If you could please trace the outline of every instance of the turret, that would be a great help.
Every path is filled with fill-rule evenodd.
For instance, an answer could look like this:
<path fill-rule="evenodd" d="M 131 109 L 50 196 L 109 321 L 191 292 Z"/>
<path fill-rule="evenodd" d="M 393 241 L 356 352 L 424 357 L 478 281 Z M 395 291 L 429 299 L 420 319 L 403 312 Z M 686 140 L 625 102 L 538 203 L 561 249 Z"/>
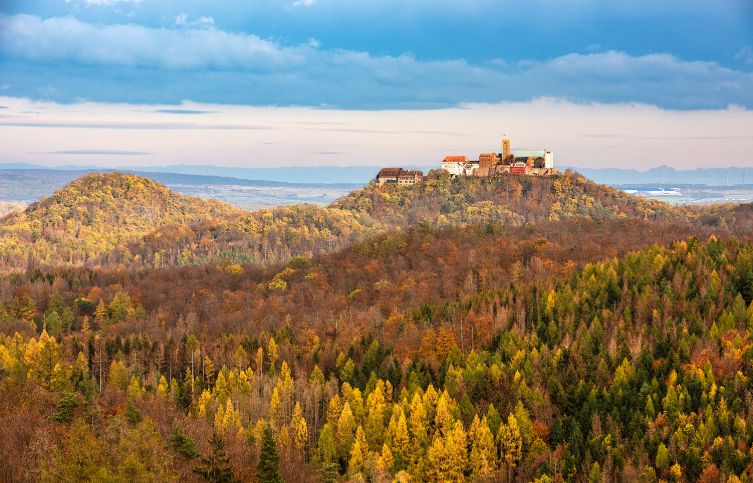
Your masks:
<path fill-rule="evenodd" d="M 508 160 L 510 158 L 511 154 L 511 147 L 510 140 L 506 137 L 508 136 L 504 135 L 502 141 L 502 161 L 504 162 Z"/>

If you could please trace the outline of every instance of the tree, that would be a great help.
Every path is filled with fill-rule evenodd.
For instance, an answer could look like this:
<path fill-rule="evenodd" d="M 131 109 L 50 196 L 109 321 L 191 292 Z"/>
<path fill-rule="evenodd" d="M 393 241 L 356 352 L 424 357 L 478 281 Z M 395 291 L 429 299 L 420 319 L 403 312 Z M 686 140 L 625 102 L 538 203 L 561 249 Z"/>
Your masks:
<path fill-rule="evenodd" d="M 355 436 L 356 426 L 356 422 L 348 402 L 346 402 L 343 408 L 337 424 L 336 437 L 338 444 L 338 453 L 340 457 L 347 458 L 348 455 Z"/>
<path fill-rule="evenodd" d="M 350 450 L 350 456 L 348 464 L 348 473 L 352 476 L 362 473 L 365 469 L 368 456 L 368 444 L 365 433 L 362 427 L 359 425 L 356 430 L 355 438 Z"/>
<path fill-rule="evenodd" d="M 196 351 L 199 346 L 199 342 L 195 335 L 191 334 L 188 338 L 186 342 L 186 348 L 190 351 L 191 357 L 191 400 L 193 400 L 194 394 L 194 382 L 195 378 L 194 359 L 194 355 Z"/>
<path fill-rule="evenodd" d="M 84 482 L 97 480 L 106 481 L 112 478 L 107 467 L 107 454 L 104 446 L 91 431 L 88 425 L 81 419 L 76 419 L 72 425 L 61 447 L 54 452 L 52 466 L 43 469 L 42 474 L 45 480 L 56 481 Z"/>
<path fill-rule="evenodd" d="M 470 460 L 472 473 L 475 478 L 491 477 L 497 469 L 497 448 L 486 418 L 479 422 L 477 415 L 473 423 L 477 423 L 475 433 L 471 442 L 471 449 Z"/>
<path fill-rule="evenodd" d="M 196 459 L 199 455 L 195 441 L 188 435 L 184 431 L 180 426 L 175 426 L 172 431 L 170 439 L 170 444 L 173 449 L 183 456 L 189 459 Z"/>
<path fill-rule="evenodd" d="M 464 474 L 467 458 L 466 444 L 467 444 L 465 432 L 460 421 L 456 421 L 452 429 L 445 436 L 439 432 L 435 433 L 433 441 L 427 453 L 427 477 L 432 481 L 459 481 L 464 479 Z"/>
<path fill-rule="evenodd" d="M 282 483 L 283 481 L 280 471 L 279 463 L 279 459 L 272 429 L 266 425 L 263 435 L 262 443 L 257 470 L 260 481 L 267 483 Z"/>
<path fill-rule="evenodd" d="M 308 445 L 309 434 L 308 433 L 308 426 L 306 421 L 302 414 L 302 410 L 299 403 L 296 401 L 291 421 L 291 428 L 293 435 L 294 443 L 297 449 L 305 454 L 305 451 Z"/>
<path fill-rule="evenodd" d="M 214 431 L 210 442 L 211 448 L 211 453 L 200 460 L 199 465 L 192 471 L 206 481 L 213 483 L 236 483 L 229 457 L 226 452 L 223 437 L 216 431 Z"/>
<path fill-rule="evenodd" d="M 498 437 L 502 461 L 506 464 L 509 482 L 512 478 L 513 472 L 522 456 L 522 438 L 515 415 L 509 414 L 507 423 L 500 426 Z"/>

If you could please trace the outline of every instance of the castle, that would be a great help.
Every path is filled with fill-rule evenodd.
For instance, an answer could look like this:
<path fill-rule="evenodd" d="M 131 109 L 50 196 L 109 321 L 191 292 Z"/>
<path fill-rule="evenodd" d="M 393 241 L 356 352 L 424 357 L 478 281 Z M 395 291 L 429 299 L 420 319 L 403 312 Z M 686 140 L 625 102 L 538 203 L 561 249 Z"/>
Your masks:
<path fill-rule="evenodd" d="M 470 160 L 464 155 L 447 155 L 441 162 L 441 170 L 453 177 L 466 176 L 491 176 L 501 174 L 511 174 L 541 176 L 545 176 L 557 174 L 557 170 L 553 164 L 553 153 L 547 150 L 512 150 L 510 140 L 505 136 L 501 141 L 501 153 L 480 153 L 478 160 Z M 389 184 L 404 185 L 412 185 L 423 180 L 423 172 L 398 168 L 383 168 L 375 178 L 379 185 Z"/>
<path fill-rule="evenodd" d="M 478 160 L 468 160 L 466 156 L 446 156 L 441 163 L 441 169 L 447 172 L 452 176 L 489 176 L 498 174 L 545 175 L 552 175 L 558 173 L 553 164 L 553 154 L 546 150 L 511 150 L 511 144 L 509 138 L 503 137 L 500 153 L 480 153 Z"/>

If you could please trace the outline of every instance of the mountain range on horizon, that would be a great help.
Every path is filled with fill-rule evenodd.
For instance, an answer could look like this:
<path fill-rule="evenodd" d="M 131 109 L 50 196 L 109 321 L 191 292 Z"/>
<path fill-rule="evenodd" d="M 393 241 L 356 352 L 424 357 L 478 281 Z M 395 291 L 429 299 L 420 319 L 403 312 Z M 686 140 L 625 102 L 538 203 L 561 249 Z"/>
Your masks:
<path fill-rule="evenodd" d="M 170 183 L 172 179 L 166 175 L 185 175 L 210 177 L 203 182 L 215 184 L 246 184 L 243 182 L 318 185 L 348 185 L 365 184 L 373 178 L 382 166 L 359 165 L 349 166 L 288 166 L 253 168 L 206 165 L 191 165 L 181 164 L 165 165 L 104 167 L 93 165 L 63 165 L 55 167 L 40 164 L 22 163 L 0 163 L 0 170 L 42 170 L 76 172 L 78 176 L 87 172 L 98 171 L 119 171 L 137 173 L 147 173 L 158 181 Z M 703 185 L 716 187 L 753 185 L 753 167 L 699 168 L 685 170 L 663 165 L 645 170 L 605 167 L 599 168 L 566 165 L 560 166 L 560 170 L 571 169 L 598 183 L 614 186 L 645 185 Z M 431 165 L 403 165 L 404 168 L 421 170 L 425 173 L 438 167 Z"/>

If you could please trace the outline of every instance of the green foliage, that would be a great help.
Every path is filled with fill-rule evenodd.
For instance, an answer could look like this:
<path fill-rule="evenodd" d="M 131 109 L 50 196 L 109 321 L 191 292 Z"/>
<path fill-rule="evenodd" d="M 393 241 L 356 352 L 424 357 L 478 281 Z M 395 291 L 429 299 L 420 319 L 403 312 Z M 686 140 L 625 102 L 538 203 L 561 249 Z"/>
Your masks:
<path fill-rule="evenodd" d="M 199 464 L 193 471 L 194 473 L 205 481 L 212 483 L 233 483 L 237 481 L 234 476 L 230 460 L 225 451 L 225 443 L 220 433 L 214 432 L 210 444 L 210 454 L 201 458 Z"/>
<path fill-rule="evenodd" d="M 188 435 L 184 431 L 181 427 L 175 426 L 172 431 L 169 441 L 172 448 L 187 459 L 194 459 L 198 457 L 199 453 L 194 440 Z"/>
<path fill-rule="evenodd" d="M 58 405 L 58 411 L 52 415 L 52 419 L 57 422 L 70 422 L 73 418 L 75 414 L 74 412 L 81 402 L 81 397 L 78 393 L 72 392 L 64 392 L 61 396 Z"/>
<path fill-rule="evenodd" d="M 132 425 L 135 425 L 139 423 L 144 419 L 141 413 L 134 403 L 132 399 L 129 399 L 124 412 L 124 416 L 127 422 Z"/>
<path fill-rule="evenodd" d="M 257 470 L 260 481 L 272 483 L 282 483 L 283 479 L 280 473 L 279 458 L 275 441 L 271 428 L 268 425 L 264 430 L 258 465 Z"/>

